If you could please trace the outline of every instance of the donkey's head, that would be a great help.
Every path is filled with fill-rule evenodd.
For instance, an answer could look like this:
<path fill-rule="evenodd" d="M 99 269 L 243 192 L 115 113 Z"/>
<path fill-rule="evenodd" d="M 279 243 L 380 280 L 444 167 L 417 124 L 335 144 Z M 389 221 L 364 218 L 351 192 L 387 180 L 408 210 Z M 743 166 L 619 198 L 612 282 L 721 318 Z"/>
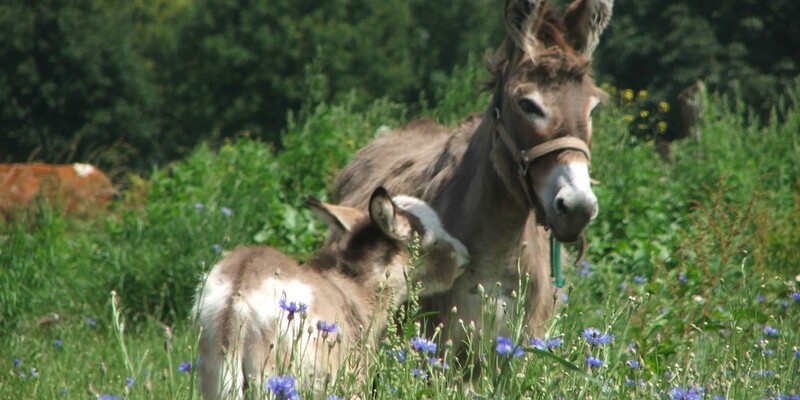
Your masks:
<path fill-rule="evenodd" d="M 595 84 L 590 74 L 591 54 L 611 15 L 613 0 L 577 0 L 569 6 L 563 18 L 546 9 L 546 0 L 507 0 L 505 14 L 508 39 L 492 64 L 495 84 L 494 103 L 496 141 L 509 150 L 515 162 L 513 174 L 520 176 L 510 181 L 521 187 L 537 216 L 537 221 L 550 227 L 557 239 L 564 241 L 575 241 L 598 212 L 597 200 L 592 190 L 589 176 L 590 148 L 592 136 L 591 112 L 606 95 Z"/>
<path fill-rule="evenodd" d="M 342 257 L 344 272 L 356 280 L 367 284 L 384 280 L 389 276 L 389 284 L 393 289 L 403 291 L 405 284 L 404 274 L 411 258 L 409 248 L 415 237 L 419 238 L 420 264 L 413 270 L 412 281 L 423 283 L 424 289 L 423 294 L 431 294 L 449 289 L 469 261 L 469 254 L 465 246 L 443 229 L 438 215 L 428 204 L 419 199 L 406 196 L 391 197 L 384 188 L 380 187 L 372 193 L 369 204 L 369 213 L 353 208 L 324 203 L 311 199 L 307 202 L 327 223 L 339 239 L 331 245 L 337 247 Z"/>

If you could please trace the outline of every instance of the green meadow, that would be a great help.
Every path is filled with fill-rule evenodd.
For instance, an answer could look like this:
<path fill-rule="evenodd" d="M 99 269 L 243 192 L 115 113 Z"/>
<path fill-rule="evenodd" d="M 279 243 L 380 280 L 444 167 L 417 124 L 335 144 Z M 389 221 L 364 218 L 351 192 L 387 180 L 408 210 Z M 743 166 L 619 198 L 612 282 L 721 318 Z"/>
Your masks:
<path fill-rule="evenodd" d="M 317 391 L 297 380 L 301 398 L 454 399 L 798 399 L 800 393 L 800 88 L 788 88 L 769 119 L 759 122 L 737 98 L 704 94 L 705 111 L 701 123 L 702 138 L 673 144 L 670 161 L 658 157 L 655 140 L 630 135 L 628 120 L 651 117 L 640 109 L 648 94 L 605 87 L 611 99 L 595 113 L 592 172 L 601 211 L 587 231 L 587 260 L 577 267 L 564 266 L 568 286 L 554 294 L 554 315 L 546 338 L 527 338 L 514 317 L 516 305 L 498 308 L 493 304 L 496 287 L 483 288 L 486 308 L 510 313 L 512 337 L 497 338 L 496 329 L 452 321 L 456 329 L 476 330 L 469 363 L 462 366 L 449 350 L 451 344 L 435 340 L 436 350 L 425 352 L 415 345 L 424 314 L 412 300 L 380 344 L 363 347 L 365 363 L 340 373 L 340 379 Z M 189 315 L 195 289 L 206 271 L 228 251 L 242 244 L 270 244 L 304 261 L 320 246 L 327 227 L 302 205 L 308 195 L 328 200 L 334 177 L 356 151 L 380 131 L 399 126 L 414 116 L 402 105 L 381 99 L 365 106 L 352 95 L 337 102 L 308 105 L 290 116 L 280 149 L 244 135 L 216 146 L 200 144 L 184 159 L 153 170 L 145 176 L 127 175 L 121 197 L 91 218 L 66 217 L 44 205 L 0 226 L 0 395 L 1 399 L 198 399 L 195 370 L 198 333 Z M 488 105 L 488 94 L 478 90 L 485 73 L 478 68 L 461 68 L 441 86 L 441 100 L 420 113 L 450 125 Z M 366 385 L 351 384 L 359 370 L 367 373 Z"/>

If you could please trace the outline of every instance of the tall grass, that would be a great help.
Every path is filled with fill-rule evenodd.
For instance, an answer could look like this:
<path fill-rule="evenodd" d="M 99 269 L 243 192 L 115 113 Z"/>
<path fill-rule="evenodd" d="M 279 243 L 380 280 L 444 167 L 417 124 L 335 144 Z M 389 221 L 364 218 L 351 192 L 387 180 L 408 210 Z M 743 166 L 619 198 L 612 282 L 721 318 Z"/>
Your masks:
<path fill-rule="evenodd" d="M 800 352 L 798 274 L 800 239 L 800 111 L 792 99 L 783 111 L 784 121 L 759 126 L 749 122 L 739 102 L 713 95 L 707 96 L 702 141 L 674 144 L 672 162 L 661 162 L 651 142 L 628 136 L 626 116 L 638 112 L 637 104 L 612 91 L 612 99 L 594 118 L 593 168 L 601 208 L 599 218 L 590 226 L 588 262 L 576 269 L 567 268 L 568 289 L 554 294 L 555 315 L 546 338 L 526 338 L 516 315 L 520 304 L 495 305 L 497 290 L 518 288 L 482 288 L 488 320 L 499 310 L 510 314 L 509 338 L 499 338 L 489 324 L 449 320 L 450 326 L 467 331 L 474 352 L 459 360 L 435 332 L 421 332 L 420 315 L 413 301 L 380 343 L 360 349 L 363 361 L 318 395 L 389 398 L 700 398 L 761 399 L 800 394 Z M 130 398 L 196 398 L 194 373 L 197 333 L 187 319 L 195 286 L 224 250 L 246 243 L 268 243 L 304 259 L 321 242 L 324 228 L 300 204 L 307 194 L 325 198 L 333 177 L 355 151 L 384 126 L 396 127 L 405 119 L 402 107 L 380 101 L 366 109 L 356 109 L 353 102 L 310 105 L 290 123 L 282 151 L 243 137 L 214 150 L 201 145 L 187 159 L 153 172 L 149 180 L 135 179 L 122 200 L 96 219 L 84 221 L 44 210 L 22 223 L 0 227 L 0 370 L 0 393 L 2 398 L 83 398 L 108 394 Z M 477 90 L 482 73 L 467 67 L 440 92 L 442 107 L 424 113 L 448 122 L 477 109 L 486 95 Z M 424 336 L 436 339 L 436 352 L 416 351 L 412 339 Z M 364 385 L 352 385 L 359 370 L 365 374 Z M 303 398 L 315 395 L 298 382 Z M 786 98 L 796 99 L 800 90 L 792 88 Z"/>

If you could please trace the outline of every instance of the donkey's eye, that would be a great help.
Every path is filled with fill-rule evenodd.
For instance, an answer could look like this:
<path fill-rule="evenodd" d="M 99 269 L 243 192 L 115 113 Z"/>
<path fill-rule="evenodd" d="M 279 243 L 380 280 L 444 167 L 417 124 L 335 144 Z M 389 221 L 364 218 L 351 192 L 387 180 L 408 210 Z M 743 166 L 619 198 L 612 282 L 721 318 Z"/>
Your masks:
<path fill-rule="evenodd" d="M 538 118 L 541 118 L 545 116 L 544 112 L 540 106 L 533 101 L 527 98 L 523 98 L 518 101 L 519 107 L 526 113 L 534 116 Z"/>

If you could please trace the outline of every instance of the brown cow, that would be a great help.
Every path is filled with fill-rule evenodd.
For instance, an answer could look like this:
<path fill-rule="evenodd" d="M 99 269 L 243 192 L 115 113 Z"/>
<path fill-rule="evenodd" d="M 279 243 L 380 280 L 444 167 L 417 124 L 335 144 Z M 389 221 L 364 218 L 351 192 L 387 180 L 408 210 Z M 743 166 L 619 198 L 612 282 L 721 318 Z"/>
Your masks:
<path fill-rule="evenodd" d="M 91 165 L 79 163 L 60 165 L 55 165 L 40 163 L 31 163 L 27 164 L 0 164 L 0 214 L 7 219 L 13 216 L 14 212 L 30 207 L 37 197 L 41 197 L 50 204 L 61 208 L 67 213 L 86 213 L 103 206 L 116 192 L 111 181 L 102 171 Z"/>

